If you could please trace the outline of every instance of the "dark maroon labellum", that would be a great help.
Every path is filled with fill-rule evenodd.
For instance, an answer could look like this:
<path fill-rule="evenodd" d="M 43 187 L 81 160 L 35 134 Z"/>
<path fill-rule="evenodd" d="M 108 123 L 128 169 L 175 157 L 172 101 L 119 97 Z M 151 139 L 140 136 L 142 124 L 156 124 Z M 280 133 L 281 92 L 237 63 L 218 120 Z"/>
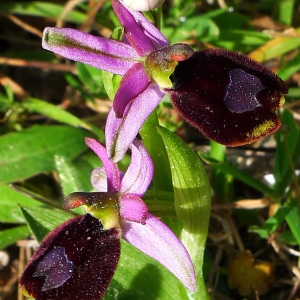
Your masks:
<path fill-rule="evenodd" d="M 164 90 L 169 94 L 175 107 L 185 119 L 209 138 L 227 146 L 237 146 L 253 142 L 279 129 L 280 123 L 275 111 L 280 107 L 282 94 L 288 93 L 288 89 L 284 82 L 272 72 L 256 62 L 242 55 L 221 49 L 206 49 L 195 53 L 191 58 L 179 63 L 171 77 L 173 88 Z"/>
<path fill-rule="evenodd" d="M 64 223 L 47 235 L 27 265 L 21 277 L 19 282 L 22 287 L 29 295 L 37 300 L 98 300 L 102 298 L 115 271 L 120 255 L 120 233 L 118 229 L 114 228 L 108 230 L 104 230 L 100 220 L 88 214 L 73 218 Z"/>

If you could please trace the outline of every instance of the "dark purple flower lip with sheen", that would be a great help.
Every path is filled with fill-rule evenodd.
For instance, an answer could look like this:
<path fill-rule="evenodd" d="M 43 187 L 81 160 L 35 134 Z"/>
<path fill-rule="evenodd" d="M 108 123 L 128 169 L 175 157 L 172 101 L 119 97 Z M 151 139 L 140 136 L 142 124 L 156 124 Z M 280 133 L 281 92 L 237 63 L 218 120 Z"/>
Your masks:
<path fill-rule="evenodd" d="M 116 228 L 112 228 L 108 230 L 104 229 L 100 220 L 88 214 L 75 217 L 65 222 L 47 235 L 41 243 L 39 248 L 35 253 L 25 269 L 19 281 L 19 283 L 25 293 L 36 300 L 54 299 L 61 300 L 73 299 L 76 300 L 99 300 L 104 294 L 117 266 L 120 255 L 120 230 Z"/>
<path fill-rule="evenodd" d="M 271 71 L 254 61 L 242 55 L 221 49 L 208 49 L 196 52 L 193 56 L 186 60 L 178 63 L 171 77 L 174 86 L 163 90 L 169 94 L 173 104 L 183 117 L 207 137 L 219 143 L 229 146 L 238 146 L 251 143 L 277 130 L 281 123 L 275 111 L 285 102 L 282 94 L 288 93 L 288 89 L 285 83 Z"/>

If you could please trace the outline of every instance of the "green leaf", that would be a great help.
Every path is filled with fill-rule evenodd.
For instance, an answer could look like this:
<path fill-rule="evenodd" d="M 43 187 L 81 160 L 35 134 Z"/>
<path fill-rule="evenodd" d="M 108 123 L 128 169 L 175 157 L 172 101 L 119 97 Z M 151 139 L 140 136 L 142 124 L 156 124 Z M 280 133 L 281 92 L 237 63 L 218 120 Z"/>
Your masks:
<path fill-rule="evenodd" d="M 0 222 L 5 223 L 24 223 L 25 221 L 19 209 L 18 205 L 31 206 L 40 206 L 41 204 L 40 202 L 33 199 L 28 196 L 23 194 L 4 184 L 0 184 L 0 208 L 1 206 L 0 213 Z"/>
<path fill-rule="evenodd" d="M 49 2 L 31 1 L 21 1 L 19 2 L 14 2 L 10 3 L 0 4 L 0 10 L 2 13 L 6 13 L 26 15 L 40 17 L 52 18 L 57 19 L 61 14 L 65 6 Z M 83 24 L 87 19 L 87 14 L 80 12 L 72 10 L 66 16 L 64 20 L 70 22 L 78 24 Z"/>
<path fill-rule="evenodd" d="M 140 131 L 141 136 L 144 144 L 147 150 L 150 155 L 155 167 L 154 168 L 154 173 L 152 181 L 155 189 L 162 190 L 171 191 L 173 190 L 171 176 L 170 167 L 169 162 L 164 143 L 161 136 L 157 132 L 155 127 L 159 125 L 156 111 L 151 113 L 151 114 L 143 125 Z"/>
<path fill-rule="evenodd" d="M 113 101 L 116 93 L 119 87 L 122 77 L 118 75 L 113 74 L 105 71 L 102 71 L 103 81 L 104 87 L 109 99 Z"/>
<path fill-rule="evenodd" d="M 285 64 L 283 66 L 279 71 L 277 74 L 282 80 L 286 80 L 295 73 L 299 71 L 300 69 L 300 53 L 298 53 L 298 54 Z"/>
<path fill-rule="evenodd" d="M 183 23 L 180 24 L 180 26 L 163 28 L 163 32 L 169 39 L 171 44 L 181 42 L 185 39 L 191 38 L 191 33 L 203 41 L 208 41 L 215 38 L 219 35 L 220 31 L 218 27 L 214 22 L 214 21 L 209 18 L 201 16 L 196 16 L 188 19 Z"/>
<path fill-rule="evenodd" d="M 55 155 L 54 159 L 55 161 L 55 165 L 58 172 L 58 175 L 62 189 L 64 197 L 75 191 L 83 191 L 83 189 L 77 175 L 77 173 L 73 166 L 71 164 L 69 160 L 63 156 Z"/>
<path fill-rule="evenodd" d="M 72 217 L 72 212 L 66 211 L 44 207 L 20 207 L 22 213 L 27 223 L 30 230 L 35 237 L 38 242 L 39 242 L 52 230 L 64 222 Z"/>
<path fill-rule="evenodd" d="M 89 189 L 84 188 L 81 180 L 79 174 L 80 170 L 76 169 L 74 164 L 72 164 L 69 160 L 62 156 L 57 156 L 56 154 L 55 159 L 55 163 L 63 193 L 64 197 L 65 197 L 71 193 L 81 191 L 90 191 L 91 187 L 91 185 L 89 185 Z M 79 207 L 74 210 L 71 211 L 75 212 L 74 211 L 80 214 L 84 214 L 85 212 L 84 208 L 83 207 Z M 87 173 L 89 174 L 85 174 L 89 182 L 91 172 Z"/>
<path fill-rule="evenodd" d="M 187 298 L 182 297 L 179 289 L 178 280 L 175 276 L 156 261 L 141 252 L 126 242 L 121 239 L 121 255 L 116 272 L 111 282 L 105 295 L 104 300 L 123 300 L 127 299 L 134 300 L 150 300 L 154 299 L 165 300 L 175 299 L 186 300 Z"/>
<path fill-rule="evenodd" d="M 254 177 L 240 170 L 226 162 L 219 162 L 216 160 L 211 158 L 208 154 L 201 152 L 200 154 L 203 159 L 207 162 L 213 165 L 221 171 L 225 172 L 232 175 L 235 178 L 247 184 L 257 190 L 268 196 L 275 197 L 275 192 L 270 188 L 262 182 Z"/>
<path fill-rule="evenodd" d="M 230 173 L 220 169 L 216 163 L 211 165 L 212 174 L 212 178 L 214 186 L 214 190 L 218 198 L 222 203 L 226 203 L 231 202 L 234 197 L 234 178 Z M 213 159 L 218 161 L 222 163 L 226 161 L 226 147 L 220 144 L 210 140 L 210 157 Z"/>
<path fill-rule="evenodd" d="M 55 168 L 54 155 L 59 155 L 67 157 L 70 159 L 74 158 L 87 148 L 84 142 L 84 138 L 87 133 L 83 130 L 65 126 L 34 126 L 34 127 L 18 132 L 9 133 L 0 137 L 0 143 L 1 147 L 0 152 L 0 164 L 1 168 L 0 177 L 0 182 L 11 182 L 27 178 L 43 172 L 52 172 Z"/>
<path fill-rule="evenodd" d="M 103 84 L 106 92 L 110 100 L 114 101 L 113 100 L 118 89 L 122 78 L 122 76 L 116 75 L 109 72 L 103 71 L 102 72 Z M 119 41 L 123 41 L 124 35 L 124 30 L 123 26 L 117 26 L 113 31 L 111 35 L 111 39 Z"/>
<path fill-rule="evenodd" d="M 273 216 L 266 220 L 266 221 L 263 226 L 263 229 L 267 231 L 269 234 L 275 231 L 281 224 L 292 209 L 293 208 L 289 205 L 285 204 L 284 206 L 279 207 L 275 214 Z"/>
<path fill-rule="evenodd" d="M 210 215 L 211 199 L 211 189 L 207 174 L 200 159 L 197 154 L 176 135 L 162 127 L 158 127 L 157 129 L 165 144 L 170 163 L 174 190 L 174 196 L 175 208 L 178 218 L 183 224 L 183 226 L 180 237 L 183 243 L 186 247 L 194 264 L 197 278 L 197 291 L 191 295 L 189 292 L 189 299 L 209 299 L 206 288 L 203 273 L 204 253 L 208 231 Z"/>
<path fill-rule="evenodd" d="M 30 235 L 30 231 L 29 231 L 27 226 L 26 225 L 22 225 L 22 226 L 15 227 L 10 229 L 5 229 L 7 230 L 0 231 L 0 249 L 2 249 L 16 242 L 21 239 L 25 238 Z"/>
<path fill-rule="evenodd" d="M 288 231 L 284 231 L 280 233 L 279 237 L 281 242 L 287 244 L 292 245 L 294 246 L 299 245 L 299 244 L 296 239 L 293 233 L 289 230 Z"/>
<path fill-rule="evenodd" d="M 80 127 L 93 132 L 104 141 L 104 133 L 94 126 L 83 121 L 77 117 L 59 107 L 41 100 L 33 98 L 28 98 L 22 102 L 22 107 L 23 107 L 30 112 L 34 112 L 42 114 L 52 119 L 65 124 L 76 127 Z"/>
<path fill-rule="evenodd" d="M 300 219 L 299 208 L 297 204 L 297 201 L 295 201 L 293 206 L 288 214 L 287 213 L 286 220 L 298 244 L 299 246 L 300 244 L 300 230 L 299 232 L 300 224 Z"/>
<path fill-rule="evenodd" d="M 300 155 L 300 130 L 297 125 L 293 116 L 288 110 L 284 110 L 281 116 L 282 125 L 279 131 L 275 133 L 276 141 L 276 152 L 274 169 L 274 173 L 275 181 L 274 190 L 277 194 L 278 198 L 285 192 L 293 176 L 295 176 L 295 164 L 298 160 Z"/>
<path fill-rule="evenodd" d="M 280 37 L 276 37 L 255 50 L 249 54 L 250 57 L 260 62 L 266 61 L 274 58 L 294 50 L 298 49 L 300 45 L 300 39 L 295 37 L 291 37 L 279 36 Z"/>
<path fill-rule="evenodd" d="M 104 88 L 102 80 L 102 70 L 96 68 L 82 63 L 76 63 L 78 74 L 79 79 L 81 80 L 85 88 L 86 88 L 92 93 L 98 95 L 102 94 L 101 93 L 105 94 Z"/>
<path fill-rule="evenodd" d="M 6 85 L 5 87 L 4 85 L 5 93 L 1 93 L 0 91 L 0 111 L 3 112 L 4 112 L 12 107 L 14 100 L 14 96 L 11 87 L 8 85 Z"/>
<path fill-rule="evenodd" d="M 293 0 L 279 0 L 278 2 L 277 0 L 278 12 L 278 16 L 279 22 L 280 22 L 285 25 L 291 25 L 294 12 L 294 7 L 295 1 Z"/>

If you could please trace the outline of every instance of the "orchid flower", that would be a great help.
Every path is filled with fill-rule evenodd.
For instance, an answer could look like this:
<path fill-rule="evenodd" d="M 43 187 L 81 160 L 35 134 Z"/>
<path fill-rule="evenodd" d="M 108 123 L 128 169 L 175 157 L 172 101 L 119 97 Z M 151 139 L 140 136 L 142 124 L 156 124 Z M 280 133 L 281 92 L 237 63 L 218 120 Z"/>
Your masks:
<path fill-rule="evenodd" d="M 108 117 L 105 130 L 106 140 L 106 146 L 109 157 L 115 161 L 119 161 L 124 155 L 130 145 L 138 133 L 142 125 L 150 114 L 156 107 L 164 95 L 159 86 L 152 78 L 158 76 L 157 80 L 162 80 L 163 77 L 159 73 L 151 75 L 151 67 L 147 66 L 146 59 L 149 54 L 154 53 L 158 49 L 166 47 L 169 43 L 162 33 L 139 12 L 127 9 L 119 0 L 113 0 L 112 3 L 114 10 L 125 30 L 126 40 L 123 42 L 96 37 L 71 29 L 47 28 L 44 30 L 43 47 L 70 59 L 84 63 L 109 72 L 123 76 L 119 89 L 115 97 L 113 107 L 110 111 Z M 174 61 L 171 61 L 166 64 L 167 77 L 171 74 L 174 69 Z M 187 57 L 193 53 L 192 49 L 188 46 L 184 46 L 187 50 Z M 181 54 L 177 59 L 186 59 Z"/>
<path fill-rule="evenodd" d="M 87 145 L 96 153 L 103 163 L 103 167 L 98 168 L 93 171 L 91 178 L 91 182 L 93 186 L 99 192 L 93 193 L 74 193 L 68 196 L 66 200 L 66 206 L 69 208 L 76 207 L 81 204 L 88 206 L 88 211 L 93 215 L 99 217 L 103 224 L 104 228 L 121 228 L 122 238 L 149 256 L 155 259 L 168 269 L 191 291 L 195 291 L 195 277 L 193 265 L 187 251 L 182 243 L 168 227 L 158 219 L 149 213 L 146 205 L 141 198 L 148 188 L 153 176 L 153 163 L 143 144 L 136 139 L 131 148 L 131 162 L 127 170 L 124 175 L 118 168 L 117 165 L 108 158 L 106 150 L 102 145 L 95 140 L 90 138 L 86 138 Z M 98 205 L 120 209 L 117 214 L 107 213 L 107 209 L 98 209 Z M 109 200 L 105 202 L 103 195 Z M 112 222 L 114 214 L 117 217 Z"/>
<path fill-rule="evenodd" d="M 280 122 L 275 111 L 283 104 L 284 98 L 280 95 L 288 92 L 287 87 L 284 82 L 273 73 L 254 61 L 242 55 L 221 49 L 195 52 L 187 45 L 181 44 L 170 45 L 162 33 L 139 12 L 127 8 L 117 0 L 112 0 L 114 10 L 124 29 L 125 35 L 123 42 L 96 37 L 71 29 L 48 28 L 44 29 L 43 47 L 70 59 L 88 64 L 100 69 L 123 76 L 118 90 L 115 96 L 113 106 L 108 115 L 105 131 L 106 139 L 106 146 L 109 158 L 116 162 L 123 157 L 145 121 L 161 100 L 165 93 L 169 94 L 172 102 L 182 116 L 209 138 L 228 146 L 235 146 L 247 144 L 275 131 L 279 128 Z"/>
<path fill-rule="evenodd" d="M 70 209 L 82 206 L 86 207 L 87 215 L 79 216 L 65 222 L 49 234 L 41 243 L 40 247 L 26 267 L 20 279 L 20 284 L 27 295 L 33 296 L 36 300 L 49 299 L 66 299 L 67 294 L 69 299 L 82 299 L 97 300 L 103 296 L 116 269 L 120 254 L 120 237 L 163 265 L 177 277 L 190 291 L 194 292 L 196 288 L 196 282 L 193 264 L 185 247 L 172 231 L 161 221 L 149 213 L 146 205 L 141 198 L 148 188 L 153 176 L 153 165 L 150 157 L 145 148 L 139 141 L 135 140 L 131 147 L 132 155 L 131 162 L 125 174 L 120 171 L 115 163 L 109 160 L 105 147 L 92 138 L 86 138 L 86 144 L 102 159 L 103 167 L 96 168 L 92 173 L 91 180 L 92 185 L 98 192 L 87 193 L 77 192 L 71 194 L 65 199 L 64 207 Z"/>

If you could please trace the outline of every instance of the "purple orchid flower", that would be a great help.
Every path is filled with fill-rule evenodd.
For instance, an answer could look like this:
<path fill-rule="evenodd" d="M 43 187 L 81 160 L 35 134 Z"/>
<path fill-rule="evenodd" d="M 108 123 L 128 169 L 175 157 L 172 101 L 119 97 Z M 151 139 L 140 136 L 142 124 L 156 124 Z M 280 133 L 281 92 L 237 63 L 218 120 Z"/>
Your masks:
<path fill-rule="evenodd" d="M 120 171 L 115 163 L 108 159 L 106 149 L 94 139 L 87 138 L 86 143 L 99 157 L 103 161 L 103 166 L 94 170 L 91 177 L 93 187 L 99 191 L 90 193 L 76 192 L 65 198 L 64 207 L 70 209 L 82 206 L 86 206 L 87 214 L 83 216 L 77 216 L 65 222 L 48 234 L 41 243 L 39 248 L 27 265 L 20 279 L 19 283 L 25 294 L 39 300 L 49 299 L 58 300 L 62 299 L 97 300 L 102 298 L 116 269 L 120 255 L 120 241 L 121 237 L 146 254 L 155 259 L 163 265 L 170 271 L 193 293 L 196 289 L 196 280 L 193 264 L 187 251 L 183 244 L 167 226 L 154 216 L 149 213 L 146 205 L 141 198 L 146 191 L 152 179 L 153 173 L 153 165 L 150 157 L 143 145 L 137 139 L 131 147 L 132 155 L 131 162 L 125 174 Z"/>
<path fill-rule="evenodd" d="M 131 162 L 125 174 L 120 171 L 115 163 L 109 160 L 105 147 L 92 138 L 86 138 L 87 145 L 96 153 L 103 163 L 103 167 L 98 168 L 93 171 L 91 178 L 91 184 L 100 192 L 88 193 L 72 193 L 66 198 L 65 205 L 66 208 L 74 208 L 80 205 L 86 205 L 89 212 L 93 215 L 99 217 L 105 229 L 117 228 L 121 228 L 122 238 L 146 254 L 159 262 L 169 270 L 191 291 L 195 291 L 196 287 L 194 269 L 193 264 L 187 251 L 183 244 L 167 226 L 157 218 L 149 213 L 146 205 L 141 198 L 146 191 L 152 179 L 153 173 L 153 164 L 151 158 L 142 144 L 136 139 L 131 147 L 132 155 Z M 108 206 L 118 209 L 117 213 L 107 213 Z M 106 206 L 105 210 L 98 208 Z"/>
<path fill-rule="evenodd" d="M 106 141 L 106 146 L 109 158 L 117 162 L 122 158 L 138 133 L 142 125 L 164 96 L 164 92 L 161 91 L 160 86 L 165 86 L 165 80 L 170 88 L 172 84 L 168 78 L 177 62 L 186 59 L 192 55 L 193 51 L 189 46 L 181 44 L 172 46 L 172 53 L 168 60 L 164 60 L 164 72 L 168 75 L 156 73 L 150 65 L 155 60 L 156 50 L 169 46 L 169 43 L 159 30 L 139 12 L 130 10 L 117 0 L 113 0 L 112 5 L 117 16 L 124 28 L 126 37 L 124 42 L 97 37 L 72 29 L 48 28 L 44 29 L 43 48 L 50 50 L 72 60 L 79 61 L 109 72 L 123 76 L 119 89 L 115 96 L 113 107 L 109 113 L 105 129 Z M 151 52 L 153 59 L 147 63 L 146 58 Z M 160 85 L 154 81 L 160 81 Z"/>
<path fill-rule="evenodd" d="M 136 136 L 145 121 L 161 100 L 165 93 L 169 94 L 172 102 L 179 112 L 181 116 L 198 129 L 207 137 L 227 146 L 237 146 L 251 143 L 277 130 L 280 126 L 280 121 L 275 111 L 284 103 L 284 99 L 281 95 L 289 92 L 285 83 L 272 72 L 244 56 L 220 49 L 194 52 L 188 45 L 182 44 L 170 45 L 162 33 L 139 12 L 128 9 L 118 0 L 113 0 L 112 5 L 117 16 L 124 28 L 125 36 L 123 42 L 99 38 L 71 29 L 46 28 L 44 32 L 43 47 L 70 59 L 86 63 L 98 68 L 123 76 L 113 104 L 108 116 L 105 131 L 108 157 L 116 162 L 122 158 Z"/>

